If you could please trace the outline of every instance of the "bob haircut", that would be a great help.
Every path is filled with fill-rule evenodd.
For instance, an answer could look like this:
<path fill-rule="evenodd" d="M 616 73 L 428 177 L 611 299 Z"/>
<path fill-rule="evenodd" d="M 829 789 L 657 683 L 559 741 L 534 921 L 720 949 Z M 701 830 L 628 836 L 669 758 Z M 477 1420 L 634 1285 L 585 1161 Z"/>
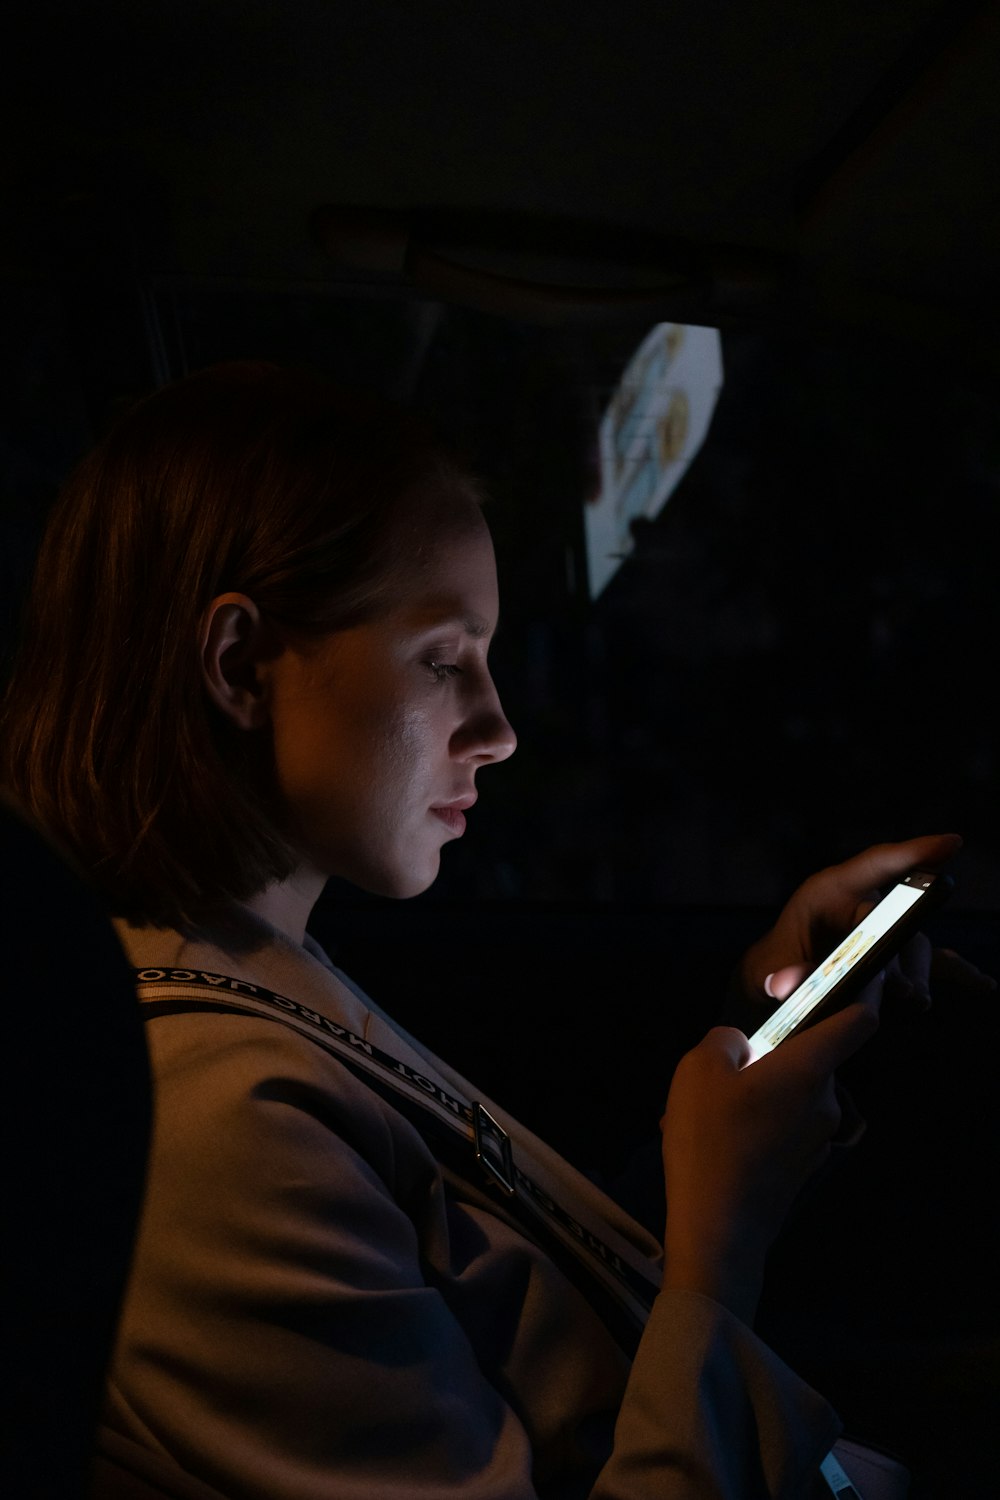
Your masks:
<path fill-rule="evenodd" d="M 0 716 L 0 784 L 92 882 L 112 914 L 155 925 L 190 928 L 289 875 L 298 863 L 276 795 L 268 735 L 238 730 L 212 702 L 201 679 L 198 622 L 214 597 L 228 591 L 246 593 L 277 626 L 313 639 L 371 618 L 390 606 L 406 550 L 392 522 L 423 496 L 458 497 L 482 505 L 480 486 L 466 465 L 408 412 L 378 397 L 349 393 L 314 371 L 251 361 L 212 366 L 161 389 L 130 407 L 68 478 L 47 519 L 22 613 L 18 644 Z"/>

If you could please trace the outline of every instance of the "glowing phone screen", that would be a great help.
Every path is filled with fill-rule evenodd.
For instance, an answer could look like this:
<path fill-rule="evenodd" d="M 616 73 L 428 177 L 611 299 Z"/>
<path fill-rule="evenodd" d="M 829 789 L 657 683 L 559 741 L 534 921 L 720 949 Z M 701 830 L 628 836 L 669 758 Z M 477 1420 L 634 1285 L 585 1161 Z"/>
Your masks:
<path fill-rule="evenodd" d="M 891 928 L 895 921 L 921 897 L 924 887 L 900 884 L 895 887 L 853 930 L 835 950 L 807 977 L 749 1039 L 752 1055 L 750 1061 L 755 1061 L 772 1050 L 816 1007 L 840 978 L 852 969 L 869 948 Z"/>

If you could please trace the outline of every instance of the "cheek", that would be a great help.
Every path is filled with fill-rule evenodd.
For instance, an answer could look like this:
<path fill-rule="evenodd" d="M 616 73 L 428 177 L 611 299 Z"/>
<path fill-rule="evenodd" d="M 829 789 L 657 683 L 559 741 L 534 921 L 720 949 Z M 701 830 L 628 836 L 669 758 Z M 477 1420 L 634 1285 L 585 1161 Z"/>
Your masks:
<path fill-rule="evenodd" d="M 413 809 L 412 805 L 431 795 L 434 772 L 433 737 L 428 715 L 423 709 L 410 709 L 382 726 L 376 751 L 370 762 L 374 794 L 386 815 L 404 815 Z"/>
<path fill-rule="evenodd" d="M 319 712 L 315 703 L 303 701 L 276 719 L 273 744 L 278 785 L 281 794 L 304 830 L 317 822 L 327 825 L 335 812 L 340 790 L 355 799 L 359 793 L 356 766 L 365 764 L 364 757 L 356 754 L 351 735 L 334 714 Z"/>
<path fill-rule="evenodd" d="M 394 830 L 420 822 L 433 800 L 451 792 L 446 766 L 448 737 L 438 703 L 401 704 L 386 693 L 375 699 L 358 692 L 347 703 L 327 704 L 323 713 L 315 699 L 288 712 L 276 723 L 274 745 L 279 787 L 304 834 L 310 830 L 326 839 L 370 840 L 373 845 L 394 837 Z"/>
<path fill-rule="evenodd" d="M 370 840 L 373 847 L 420 819 L 443 778 L 435 777 L 431 737 L 426 713 L 420 708 L 376 713 L 353 719 L 346 731 L 314 744 L 302 762 L 307 762 L 314 816 L 332 829 L 351 829 L 351 839 Z"/>

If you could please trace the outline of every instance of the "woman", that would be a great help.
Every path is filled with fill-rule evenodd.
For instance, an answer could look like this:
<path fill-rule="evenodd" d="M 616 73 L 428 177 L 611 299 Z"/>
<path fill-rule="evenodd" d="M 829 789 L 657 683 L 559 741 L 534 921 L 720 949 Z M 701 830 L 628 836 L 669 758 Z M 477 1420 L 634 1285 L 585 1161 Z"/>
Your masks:
<path fill-rule="evenodd" d="M 399 411 L 342 393 L 311 373 L 240 363 L 207 370 L 149 397 L 124 416 L 68 481 L 43 538 L 4 715 L 4 782 L 88 873 L 106 901 L 143 1001 L 156 1093 L 156 1122 L 142 1224 L 107 1395 L 104 1444 L 173 1495 L 199 1480 L 223 1496 L 297 1500 L 315 1497 L 688 1497 L 808 1494 L 840 1429 L 836 1414 L 751 1332 L 765 1256 L 797 1191 L 827 1156 L 839 1122 L 833 1072 L 875 1029 L 881 986 L 748 1069 L 745 1036 L 717 1027 L 675 1070 L 662 1126 L 668 1210 L 664 1245 L 361 994 L 306 931 L 311 909 L 331 875 L 385 896 L 414 896 L 434 881 L 443 844 L 463 835 L 479 772 L 507 759 L 516 747 L 486 660 L 499 609 L 493 553 L 476 482 Z M 889 879 L 913 865 L 946 862 L 959 840 L 945 835 L 880 846 L 808 880 L 742 966 L 748 995 L 783 994 Z M 917 988 L 925 983 L 926 943 L 912 950 Z"/>

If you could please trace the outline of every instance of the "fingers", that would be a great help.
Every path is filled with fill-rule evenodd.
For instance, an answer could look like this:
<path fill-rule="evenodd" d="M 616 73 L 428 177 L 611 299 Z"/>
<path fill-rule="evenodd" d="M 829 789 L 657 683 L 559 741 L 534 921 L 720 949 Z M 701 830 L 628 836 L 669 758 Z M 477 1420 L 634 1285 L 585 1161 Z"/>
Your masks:
<path fill-rule="evenodd" d="M 877 893 L 885 884 L 915 867 L 937 868 L 951 860 L 961 847 L 963 840 L 958 833 L 922 836 L 897 843 L 886 843 L 873 846 L 822 873 L 846 879 L 852 889 L 856 890 L 859 899 L 868 899 L 873 892 Z"/>
<path fill-rule="evenodd" d="M 803 963 L 784 966 L 768 975 L 763 982 L 764 993 L 771 999 L 777 1001 L 784 1001 L 811 971 L 810 965 Z"/>
<path fill-rule="evenodd" d="M 801 980 L 829 947 L 865 917 L 892 881 L 916 867 L 938 868 L 947 863 L 961 847 L 962 839 L 958 834 L 926 835 L 900 842 L 875 845 L 848 859 L 812 874 L 788 900 L 773 928 L 745 953 L 738 972 L 744 993 L 752 999 L 768 992 L 772 998 L 785 998 L 793 986 L 795 966 L 805 964 L 797 976 Z M 765 974 L 770 982 L 765 992 Z"/>
<path fill-rule="evenodd" d="M 694 1048 L 690 1049 L 679 1061 L 671 1086 L 671 1098 L 678 1094 L 678 1079 L 689 1085 L 697 1095 L 706 1095 L 712 1090 L 725 1085 L 727 1079 L 741 1071 L 749 1061 L 751 1054 L 746 1036 L 735 1027 L 717 1026 L 711 1029 Z M 662 1128 L 668 1114 L 666 1110 L 661 1123 Z"/>
<path fill-rule="evenodd" d="M 930 963 L 930 979 L 932 987 L 961 992 L 971 995 L 985 995 L 996 991 L 998 987 L 996 978 L 981 970 L 973 963 L 950 948 L 934 948 L 931 954 Z"/>
<path fill-rule="evenodd" d="M 851 1141 L 858 1134 L 858 1117 L 844 1121 L 841 1097 L 833 1069 L 876 1025 L 877 994 L 784 1043 L 750 1068 L 748 1040 L 735 1028 L 715 1027 L 680 1060 L 674 1074 L 662 1123 L 664 1169 L 667 1201 L 664 1285 L 691 1287 L 724 1303 L 745 1318 L 752 1316 L 766 1254 L 796 1197 L 810 1178 L 828 1162 L 841 1132 Z"/>
<path fill-rule="evenodd" d="M 961 836 L 956 834 L 922 836 L 899 842 L 874 845 L 843 861 L 819 871 L 803 884 L 809 895 L 809 904 L 816 908 L 825 908 L 829 915 L 844 921 L 853 904 L 856 909 L 847 926 L 860 919 L 879 898 L 884 888 L 913 868 L 939 868 L 950 861 L 962 845 Z"/>
<path fill-rule="evenodd" d="M 956 1000 L 985 997 L 997 991 L 997 980 L 962 955 L 949 948 L 933 948 L 925 933 L 917 933 L 904 947 L 887 970 L 886 999 L 901 1013 L 924 1013 L 930 1009 L 935 995 Z"/>
<path fill-rule="evenodd" d="M 932 1000 L 930 983 L 931 945 L 924 933 L 916 933 L 887 965 L 884 997 L 887 1009 L 891 1006 L 897 1014 L 923 1014 L 931 1008 Z"/>
<path fill-rule="evenodd" d="M 793 1096 L 819 1121 L 813 1139 L 823 1140 L 836 1132 L 842 1119 L 834 1070 L 878 1029 L 878 982 L 874 982 L 848 1008 L 787 1040 L 752 1066 L 753 1080 L 747 1072 L 751 1054 L 746 1036 L 732 1027 L 714 1027 L 680 1062 L 677 1072 L 700 1094 L 725 1087 L 740 1074 L 737 1089 L 749 1088 L 746 1098 L 756 1097 L 755 1107 L 782 1114 Z"/>
<path fill-rule="evenodd" d="M 860 1049 L 877 1032 L 884 976 L 880 974 L 864 988 L 850 1004 L 783 1042 L 768 1056 L 760 1059 L 754 1066 L 758 1067 L 784 1053 L 787 1063 L 806 1067 L 817 1076 L 833 1072 Z"/>
<path fill-rule="evenodd" d="M 742 1032 L 732 1027 L 718 1026 L 711 1029 L 700 1045 L 711 1056 L 716 1052 L 720 1061 L 729 1065 L 728 1071 L 737 1071 L 743 1067 L 750 1058 L 750 1050 L 747 1038 Z"/>

